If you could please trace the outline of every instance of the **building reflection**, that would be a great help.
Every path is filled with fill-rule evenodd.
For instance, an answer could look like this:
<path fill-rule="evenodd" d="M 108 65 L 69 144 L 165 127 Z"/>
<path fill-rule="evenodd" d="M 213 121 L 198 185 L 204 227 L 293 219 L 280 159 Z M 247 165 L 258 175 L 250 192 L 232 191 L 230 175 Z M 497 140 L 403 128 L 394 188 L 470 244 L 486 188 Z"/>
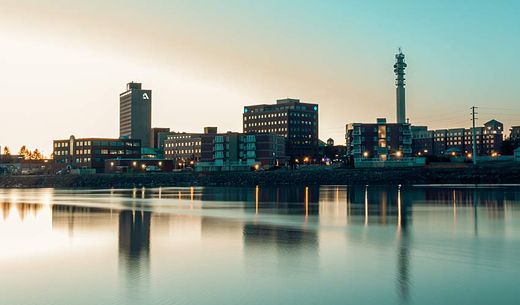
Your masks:
<path fill-rule="evenodd" d="M 119 232 L 118 236 L 119 246 L 119 265 L 123 274 L 122 278 L 126 279 L 127 286 L 133 297 L 139 297 L 142 286 L 142 280 L 149 278 L 150 268 L 150 238 L 151 212 L 139 210 L 123 210 L 119 212 Z"/>
<path fill-rule="evenodd" d="M 308 270 L 313 270 L 319 268 L 319 242 L 316 230 L 302 227 L 296 227 L 278 226 L 270 224 L 252 223 L 245 223 L 243 230 L 244 257 L 246 264 L 250 267 L 262 268 L 261 262 L 268 260 L 277 264 L 277 269 L 280 273 L 285 271 L 290 272 L 297 270 L 302 273 Z"/>

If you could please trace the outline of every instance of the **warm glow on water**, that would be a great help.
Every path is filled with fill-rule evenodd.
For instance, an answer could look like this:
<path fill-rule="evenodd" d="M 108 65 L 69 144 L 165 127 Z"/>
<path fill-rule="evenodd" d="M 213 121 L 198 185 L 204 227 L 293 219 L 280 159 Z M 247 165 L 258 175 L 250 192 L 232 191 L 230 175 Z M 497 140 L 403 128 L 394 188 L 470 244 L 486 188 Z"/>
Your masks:
<path fill-rule="evenodd" d="M 520 187 L 470 187 L 340 186 L 262 187 L 250 188 L 176 188 L 113 190 L 56 190 L 48 189 L 0 190 L 0 304 L 355 304 L 512 304 L 519 296 L 518 288 L 520 274 Z"/>

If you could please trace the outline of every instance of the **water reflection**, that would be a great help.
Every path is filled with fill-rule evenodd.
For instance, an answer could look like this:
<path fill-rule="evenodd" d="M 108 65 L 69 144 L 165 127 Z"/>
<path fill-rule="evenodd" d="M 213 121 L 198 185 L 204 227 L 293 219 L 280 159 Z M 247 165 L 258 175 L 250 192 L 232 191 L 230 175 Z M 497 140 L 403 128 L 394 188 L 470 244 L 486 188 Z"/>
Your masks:
<path fill-rule="evenodd" d="M 59 255 L 80 246 L 87 253 L 97 248 L 106 249 L 106 261 L 100 260 L 98 264 L 110 270 L 111 252 L 117 264 L 117 282 L 121 289 L 118 303 L 139 304 L 155 297 L 163 301 L 174 302 L 176 297 L 196 303 L 205 303 L 218 295 L 218 289 L 207 295 L 176 290 L 175 298 L 169 291 L 154 288 L 167 279 L 188 290 L 188 282 L 223 287 L 204 278 L 211 276 L 205 272 L 221 275 L 221 285 L 244 285 L 243 290 L 255 293 L 243 280 L 254 282 L 264 280 L 263 285 L 286 283 L 291 294 L 278 295 L 282 300 L 319 301 L 326 303 L 342 303 L 328 297 L 349 292 L 349 297 L 355 297 L 355 290 L 334 285 L 340 283 L 362 290 L 361 282 L 372 281 L 384 291 L 393 291 L 395 300 L 384 293 L 374 303 L 403 304 L 428 304 L 423 294 L 432 270 L 451 267 L 445 271 L 469 275 L 464 281 L 473 283 L 465 264 L 469 262 L 484 275 L 496 270 L 502 276 L 517 276 L 520 268 L 518 238 L 520 231 L 520 188 L 368 186 L 301 186 L 237 188 L 175 188 L 81 191 L 37 190 L 0 190 L 0 242 L 3 249 L 0 253 L 0 268 L 17 261 L 21 256 L 34 254 Z M 294 297 L 293 282 L 304 286 L 314 281 L 323 290 L 331 289 L 328 296 L 317 296 L 304 289 L 301 298 Z M 367 303 L 360 295 L 356 303 Z M 54 299 L 46 303 L 62 304 Z M 11 301 L 18 297 L 12 291 Z M 457 281 L 455 276 L 444 281 Z M 357 285 L 353 274 L 360 278 Z M 504 290 L 508 287 L 506 283 L 501 283 Z"/>
<path fill-rule="evenodd" d="M 150 243 L 151 212 L 146 211 L 122 210 L 119 214 L 119 264 L 122 269 L 124 278 L 128 279 L 128 283 L 129 291 L 136 295 L 140 295 L 135 291 L 139 291 L 140 281 L 148 278 L 150 258 L 149 259 Z"/>

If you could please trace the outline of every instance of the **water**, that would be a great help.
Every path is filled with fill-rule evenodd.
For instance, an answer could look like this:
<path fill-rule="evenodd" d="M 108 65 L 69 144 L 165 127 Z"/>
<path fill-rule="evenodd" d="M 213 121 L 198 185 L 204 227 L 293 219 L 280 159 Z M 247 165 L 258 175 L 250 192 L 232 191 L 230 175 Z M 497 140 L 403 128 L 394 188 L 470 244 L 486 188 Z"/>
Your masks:
<path fill-rule="evenodd" d="M 520 297 L 520 187 L 421 186 L 400 188 L 395 186 L 335 186 L 301 187 L 246 188 L 178 188 L 111 190 L 0 190 L 0 305 L 31 304 L 352 304 L 515 304 Z"/>

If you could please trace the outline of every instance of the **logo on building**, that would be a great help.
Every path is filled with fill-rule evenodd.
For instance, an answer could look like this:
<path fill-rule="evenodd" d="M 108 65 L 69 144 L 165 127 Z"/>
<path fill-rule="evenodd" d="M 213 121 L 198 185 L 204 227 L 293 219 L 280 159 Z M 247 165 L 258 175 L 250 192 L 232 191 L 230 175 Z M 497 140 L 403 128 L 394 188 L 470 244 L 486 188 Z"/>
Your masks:
<path fill-rule="evenodd" d="M 149 100 L 150 99 L 147 93 L 143 93 L 143 99 L 145 100 Z"/>

